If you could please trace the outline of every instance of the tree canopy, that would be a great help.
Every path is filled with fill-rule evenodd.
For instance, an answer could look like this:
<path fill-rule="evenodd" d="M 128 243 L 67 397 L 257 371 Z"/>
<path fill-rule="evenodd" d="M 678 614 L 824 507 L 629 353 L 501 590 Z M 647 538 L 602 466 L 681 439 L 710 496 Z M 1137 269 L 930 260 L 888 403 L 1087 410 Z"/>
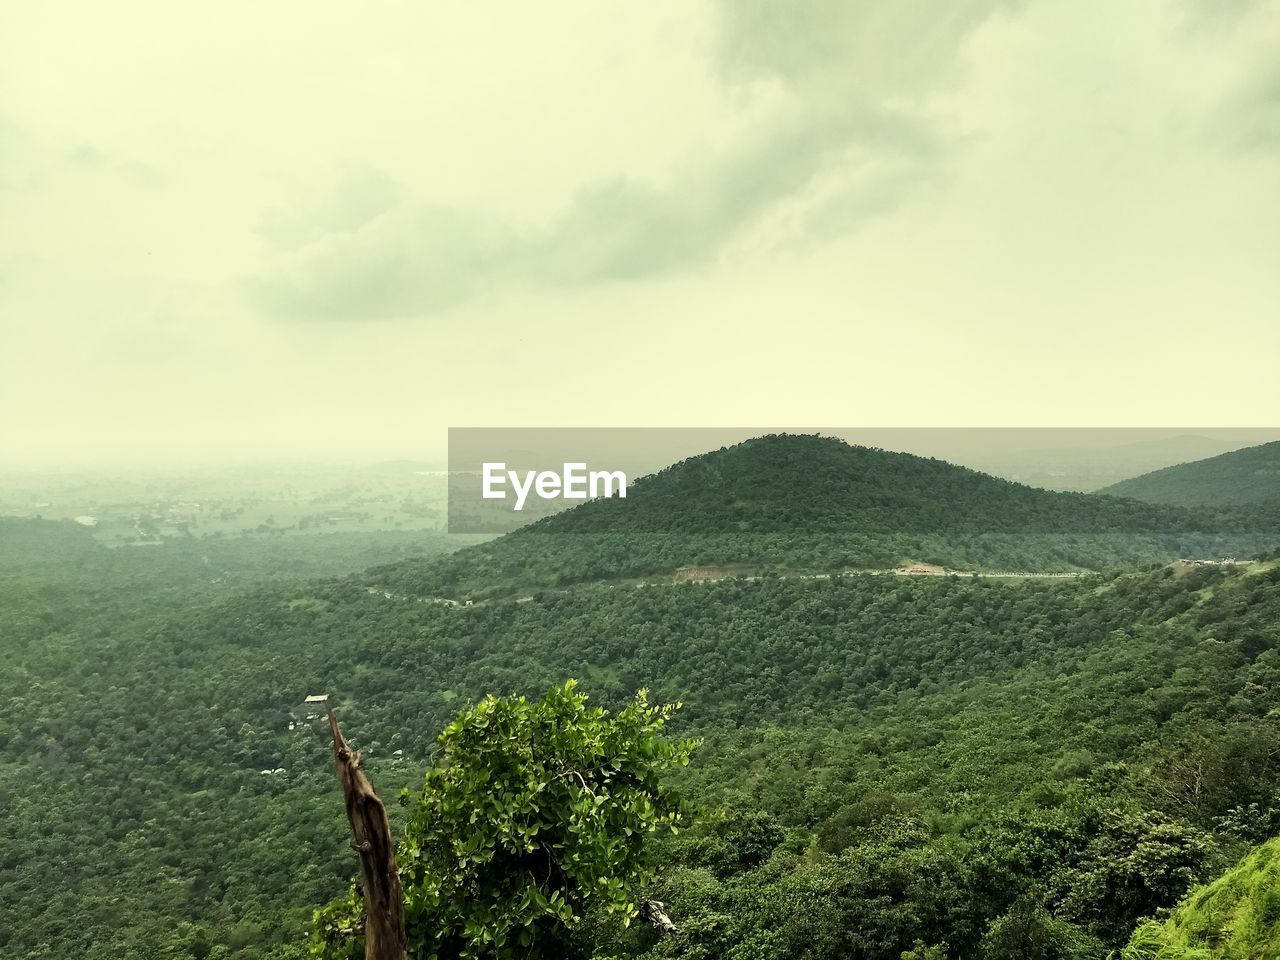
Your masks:
<path fill-rule="evenodd" d="M 398 849 L 410 956 L 440 960 L 515 960 L 535 955 L 567 957 L 574 951 L 574 933 L 590 912 L 606 925 L 628 926 L 639 915 L 643 891 L 656 877 L 655 833 L 677 833 L 691 818 L 692 808 L 664 778 L 669 771 L 687 764 L 697 742 L 668 740 L 661 734 L 677 705 L 650 705 L 643 690 L 616 713 L 591 705 L 572 679 L 539 699 L 487 697 L 448 724 L 438 738 L 439 751 L 418 793 L 405 792 L 400 800 L 409 810 Z M 317 913 L 312 955 L 320 959 L 353 956 L 360 901 L 356 895 Z"/>

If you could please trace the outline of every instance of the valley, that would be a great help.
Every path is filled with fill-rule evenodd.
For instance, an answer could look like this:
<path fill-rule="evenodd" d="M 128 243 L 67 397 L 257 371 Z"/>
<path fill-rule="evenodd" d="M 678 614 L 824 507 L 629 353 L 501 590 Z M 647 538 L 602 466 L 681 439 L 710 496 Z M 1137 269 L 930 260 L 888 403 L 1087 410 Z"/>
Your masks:
<path fill-rule="evenodd" d="M 188 557 L 179 542 L 143 552 L 106 549 L 74 522 L 3 520 L 0 704 L 0 797 L 0 956 L 269 958 L 336 955 L 308 942 L 312 910 L 347 894 L 353 866 L 323 728 L 299 719 L 306 696 L 326 693 L 384 797 L 418 789 L 449 718 L 489 694 L 538 696 L 572 676 L 592 702 L 616 709 L 644 687 L 656 702 L 683 702 L 672 729 L 703 744 L 672 784 L 707 812 L 692 830 L 658 841 L 662 868 L 651 887 L 682 931 L 670 940 L 638 927 L 609 935 L 616 956 L 898 960 L 918 946 L 955 958 L 988 956 L 993 933 L 1016 921 L 1099 959 L 1124 946 L 1138 923 L 1280 831 L 1280 634 L 1280 539 L 1247 564 L 1176 564 L 1230 554 L 1177 547 L 1273 536 L 1267 529 L 1207 530 L 1152 535 L 1142 506 L 1104 506 L 1136 519 L 1134 532 L 1056 534 L 1039 522 L 994 538 L 972 530 L 945 536 L 828 530 L 833 504 L 798 513 L 795 497 L 776 507 L 809 533 L 739 532 L 602 532 L 570 512 L 490 542 L 366 568 L 365 556 L 432 548 L 433 540 L 290 538 L 209 543 Z M 918 548 L 983 549 L 996 563 L 958 569 Z M 892 560 L 869 570 L 824 562 L 854 544 Z M 657 478 L 624 501 L 646 518 L 664 498 Z M 583 958 L 601 952 L 590 923 L 572 939 Z M 612 525 L 638 523 L 597 500 Z M 391 805 L 392 832 L 406 830 L 405 810 Z M 770 465 L 750 482 L 768 488 Z"/>
<path fill-rule="evenodd" d="M 0 960 L 1280 960 L 1280 190 L 1280 0 L 1012 0 L 695 0 L 691 3 L 173 3 L 7 4 L 0 48 Z"/>

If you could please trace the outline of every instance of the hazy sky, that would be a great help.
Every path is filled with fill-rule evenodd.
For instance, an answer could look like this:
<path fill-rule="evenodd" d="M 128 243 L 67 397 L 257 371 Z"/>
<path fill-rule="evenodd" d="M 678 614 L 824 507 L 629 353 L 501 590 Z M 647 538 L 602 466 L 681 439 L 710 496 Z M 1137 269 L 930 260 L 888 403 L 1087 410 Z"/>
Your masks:
<path fill-rule="evenodd" d="M 442 450 L 447 425 L 1277 425 L 1280 412 L 1280 3 L 1242 0 L 958 0 L 497 3 L 11 3 L 0 36 L 0 458 L 14 466 L 141 458 L 418 455 Z"/>

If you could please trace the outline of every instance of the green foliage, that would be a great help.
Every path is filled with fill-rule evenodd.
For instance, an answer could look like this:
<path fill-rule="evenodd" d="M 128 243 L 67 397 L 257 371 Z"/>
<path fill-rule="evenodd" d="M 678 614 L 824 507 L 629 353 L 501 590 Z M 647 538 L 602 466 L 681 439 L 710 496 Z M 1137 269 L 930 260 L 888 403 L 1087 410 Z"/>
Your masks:
<path fill-rule="evenodd" d="M 691 817 L 691 807 L 662 779 L 669 771 L 686 765 L 697 743 L 663 739 L 662 729 L 678 705 L 649 706 L 644 690 L 616 714 L 589 704 L 571 680 L 538 700 L 488 697 L 450 723 L 439 736 L 439 752 L 420 793 L 401 797 L 410 810 L 398 851 L 405 896 L 410 955 L 438 960 L 568 955 L 571 934 L 589 909 L 627 926 L 637 917 L 638 899 L 655 874 L 654 833 L 676 833 Z M 340 904 L 333 914 L 317 914 L 316 956 L 342 958 L 345 947 L 329 951 L 333 926 L 349 924 L 349 911 Z"/>
<path fill-rule="evenodd" d="M 1249 555 L 1280 543 L 1280 515 L 1260 517 L 1254 509 L 1238 517 L 1229 510 L 1194 510 L 1104 496 L 1039 490 L 937 460 L 855 446 L 830 437 L 784 435 L 763 437 L 686 460 L 633 483 L 626 497 L 592 501 L 441 561 L 411 562 L 375 568 L 361 582 L 411 596 L 460 598 L 509 597 L 538 587 L 558 587 L 609 579 L 668 576 L 682 566 L 709 566 L 750 573 L 886 568 L 921 560 L 962 569 L 1040 571 L 1103 570 L 1188 556 Z"/>
<path fill-rule="evenodd" d="M 721 817 L 713 821 L 706 830 L 686 843 L 681 851 L 682 859 L 691 865 L 704 866 L 721 878 L 748 870 L 763 864 L 785 839 L 785 833 L 776 817 L 762 811 L 750 811 Z"/>
<path fill-rule="evenodd" d="M 650 686 L 657 701 L 684 700 L 683 728 L 708 740 L 698 764 L 670 773 L 683 796 L 728 811 L 722 820 L 660 841 L 655 893 L 682 928 L 668 941 L 585 908 L 572 945 L 616 957 L 754 960 L 761 956 L 897 959 L 918 941 L 972 959 L 986 933 L 1026 891 L 1048 883 L 1046 909 L 1063 922 L 1120 924 L 1140 904 L 1179 896 L 1170 871 L 1129 887 L 1124 839 L 1166 828 L 1212 834 L 1223 854 L 1208 854 L 1206 877 L 1279 816 L 1280 564 L 1175 575 L 1164 569 L 1054 583 L 861 576 L 684 584 L 606 584 L 532 593 L 533 600 L 449 608 L 375 590 L 363 579 L 301 583 L 265 542 L 200 553 L 81 550 L 71 530 L 68 542 L 57 558 L 0 569 L 0 741 L 0 955 L 37 958 L 185 957 L 284 958 L 301 952 L 313 907 L 344 895 L 354 865 L 323 731 L 287 725 L 305 693 L 331 692 L 378 788 L 389 796 L 432 765 L 436 731 L 484 694 L 533 694 L 578 675 L 603 705 L 621 711 L 636 688 Z M 1136 830 L 1110 835 L 1108 812 L 1139 818 Z M 1107 915 L 1112 890 L 1136 891 L 1121 914 Z M 401 837 L 409 810 L 392 805 L 393 829 Z M 1186 845 L 1170 844 L 1167 860 L 1174 872 Z M 810 541 L 798 536 L 785 549 L 802 558 Z"/>
<path fill-rule="evenodd" d="M 1194 891 L 1165 920 L 1152 920 L 1140 926 L 1121 955 L 1122 960 L 1253 960 L 1280 956 L 1280 837 L 1260 845 L 1220 878 Z"/>
<path fill-rule="evenodd" d="M 1212 841 L 1199 831 L 1159 814 L 1107 811 L 1086 844 L 1077 862 L 1058 878 L 1057 899 L 1063 914 L 1085 925 L 1109 943 L 1122 942 L 1137 921 L 1160 907 L 1177 902 L 1195 882 L 1202 879 L 1212 850 Z"/>
<path fill-rule="evenodd" d="M 944 947 L 926 945 L 923 941 L 917 940 L 911 949 L 903 952 L 900 960 L 950 960 Z"/>
<path fill-rule="evenodd" d="M 760 867 L 718 881 L 706 870 L 683 870 L 670 874 L 661 895 L 678 914 L 683 929 L 676 942 L 659 944 L 646 957 L 730 958 L 785 957 L 806 960 L 896 960 L 919 942 L 948 943 L 961 951 L 976 946 L 980 931 L 974 922 L 981 909 L 974 899 L 972 877 L 957 843 L 944 839 L 935 841 L 921 823 L 907 818 L 891 818 L 880 823 L 855 847 L 833 857 L 812 849 L 802 856 L 781 851 Z"/>
<path fill-rule="evenodd" d="M 363 902 L 357 888 L 353 885 L 346 896 L 314 911 L 308 953 L 308 957 L 329 960 L 361 960 L 365 953 L 363 940 L 361 936 L 363 928 Z"/>
<path fill-rule="evenodd" d="M 682 461 L 634 484 L 624 499 L 602 499 L 540 522 L 549 531 L 640 534 L 733 532 L 782 533 L 790 536 L 828 532 L 961 534 L 1067 532 L 1113 533 L 1195 528 L 1196 517 L 1188 512 L 1108 497 L 1048 491 L 1023 485 L 939 460 L 850 444 L 831 437 L 786 434 L 761 437 Z"/>
<path fill-rule="evenodd" d="M 980 951 L 981 960 L 1101 960 L 1107 954 L 1104 945 L 1073 925 L 1050 915 L 1034 897 L 1024 897 L 1019 899 L 1009 911 L 994 922 L 983 938 Z"/>
<path fill-rule="evenodd" d="M 0 828 L 0 957 L 155 958 L 291 960 L 299 955 L 311 906 L 336 897 L 350 872 L 350 850 L 341 844 L 341 805 L 334 806 L 332 765 L 318 731 L 287 729 L 290 710 L 323 674 L 291 643 L 275 651 L 236 642 L 234 633 L 247 622 L 263 622 L 248 610 L 269 595 L 272 606 L 306 577 L 347 573 L 380 556 L 427 554 L 452 548 L 441 534 L 323 534 L 274 540 L 172 541 L 156 547 L 107 549 L 95 543 L 86 528 L 67 522 L 0 518 Z M 325 603 L 296 607 L 297 615 L 319 616 Z M 215 634 L 196 624 L 223 621 Z"/>
<path fill-rule="evenodd" d="M 1165 468 L 1112 485 L 1103 493 L 1153 503 L 1194 507 L 1248 504 L 1280 506 L 1280 440 L 1242 449 L 1206 459 Z"/>

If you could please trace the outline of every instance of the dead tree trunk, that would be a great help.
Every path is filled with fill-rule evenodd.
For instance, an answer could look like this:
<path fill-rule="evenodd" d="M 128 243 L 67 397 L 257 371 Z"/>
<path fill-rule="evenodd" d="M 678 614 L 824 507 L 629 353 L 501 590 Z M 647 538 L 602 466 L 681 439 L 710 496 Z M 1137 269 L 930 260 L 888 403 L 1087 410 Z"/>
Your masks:
<path fill-rule="evenodd" d="M 677 931 L 677 927 L 665 912 L 665 903 L 655 900 L 644 900 L 639 907 L 639 917 L 650 924 L 664 936 L 674 935 Z"/>
<path fill-rule="evenodd" d="M 328 719 L 332 735 L 335 764 L 346 802 L 346 810 L 353 837 L 353 846 L 359 854 L 365 909 L 364 939 L 366 960 L 405 960 L 406 948 L 403 897 L 386 810 L 360 766 L 360 753 L 351 749 L 343 737 L 332 709 L 327 708 Z"/>

